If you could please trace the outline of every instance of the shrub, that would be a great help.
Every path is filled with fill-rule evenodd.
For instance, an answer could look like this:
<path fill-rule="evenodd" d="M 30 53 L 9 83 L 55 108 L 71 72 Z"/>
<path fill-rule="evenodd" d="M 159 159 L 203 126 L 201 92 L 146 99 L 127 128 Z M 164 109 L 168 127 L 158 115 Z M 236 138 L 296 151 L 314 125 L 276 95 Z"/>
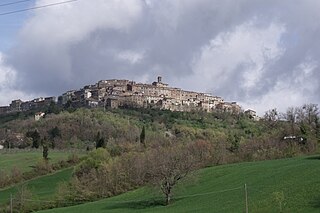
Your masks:
<path fill-rule="evenodd" d="M 53 167 L 52 166 L 48 161 L 44 160 L 40 160 L 40 162 L 39 160 L 35 166 L 34 171 L 34 172 L 38 174 L 39 175 L 44 175 L 52 172 L 53 171 Z"/>

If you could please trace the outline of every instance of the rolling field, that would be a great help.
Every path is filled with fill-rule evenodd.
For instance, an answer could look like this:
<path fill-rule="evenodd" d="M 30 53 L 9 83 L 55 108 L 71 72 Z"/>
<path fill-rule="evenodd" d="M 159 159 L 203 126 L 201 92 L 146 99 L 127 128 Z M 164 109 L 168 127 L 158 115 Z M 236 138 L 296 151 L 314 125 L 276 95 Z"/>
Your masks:
<path fill-rule="evenodd" d="M 15 167 L 19 169 L 23 172 L 28 171 L 30 171 L 35 164 L 39 161 L 42 160 L 42 151 L 40 148 L 39 150 L 25 151 L 8 153 L 0 152 L 0 170 L 8 172 L 10 172 L 11 169 Z M 71 152 L 63 151 L 53 151 L 49 150 L 49 154 L 50 162 L 53 163 L 60 161 L 58 160 L 63 160 L 67 159 Z"/>
<path fill-rule="evenodd" d="M 55 173 L 44 176 L 24 182 L 23 185 L 27 187 L 27 189 L 31 191 L 33 196 L 34 197 L 29 199 L 47 200 L 51 200 L 50 199 L 54 194 L 57 186 L 59 182 L 61 182 L 69 180 L 72 174 L 73 168 L 69 168 Z M 10 195 L 12 194 L 14 195 L 18 190 L 18 188 L 23 184 L 18 184 L 14 186 L 4 190 L 0 190 L 0 205 L 5 203 L 9 201 L 10 199 Z"/>
<path fill-rule="evenodd" d="M 280 202 L 283 212 L 300 212 L 313 213 L 320 212 L 320 157 L 318 156 L 279 160 L 244 163 L 220 166 L 203 169 L 199 173 L 199 177 L 193 183 L 183 187 L 180 186 L 175 193 L 175 197 L 171 205 L 167 206 L 163 206 L 160 194 L 149 189 L 143 188 L 120 195 L 115 197 L 71 207 L 41 211 L 44 213 L 82 213 L 93 212 L 97 213 L 108 212 L 198 212 L 215 212 L 219 213 L 224 212 L 245 212 L 245 197 L 244 184 L 247 184 L 248 194 L 248 204 L 249 212 L 261 213 L 280 212 Z"/>

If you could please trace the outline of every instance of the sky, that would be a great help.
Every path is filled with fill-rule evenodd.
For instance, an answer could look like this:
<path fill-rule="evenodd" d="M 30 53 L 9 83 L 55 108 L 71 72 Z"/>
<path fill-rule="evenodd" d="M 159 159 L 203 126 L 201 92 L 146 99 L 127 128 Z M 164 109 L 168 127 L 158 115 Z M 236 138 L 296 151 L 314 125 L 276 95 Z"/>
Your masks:
<path fill-rule="evenodd" d="M 14 99 L 30 100 L 42 96 L 57 96 L 68 90 L 77 89 L 104 79 L 127 79 L 145 83 L 153 82 L 159 74 L 170 86 L 179 87 L 183 89 L 209 93 L 222 97 L 227 101 L 236 101 L 245 109 L 255 109 L 261 116 L 265 111 L 276 108 L 281 112 L 292 106 L 300 106 L 306 103 L 320 104 L 320 69 L 319 65 L 320 47 L 320 1 L 316 0 L 223 0 L 79 0 L 73 2 L 31 11 L 0 16 L 0 105 L 7 105 Z M 59 2 L 64 0 L 32 0 L 8 6 L 0 6 L 0 13 Z M 13 2 L 18 0 L 1 0 L 1 4 Z"/>

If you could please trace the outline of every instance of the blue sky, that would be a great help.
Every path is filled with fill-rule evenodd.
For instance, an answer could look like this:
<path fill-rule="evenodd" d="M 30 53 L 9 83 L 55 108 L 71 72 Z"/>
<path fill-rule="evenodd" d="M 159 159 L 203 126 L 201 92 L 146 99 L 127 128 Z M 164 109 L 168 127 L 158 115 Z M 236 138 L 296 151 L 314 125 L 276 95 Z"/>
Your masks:
<path fill-rule="evenodd" d="M 0 50 L 1 52 L 5 52 L 11 48 L 12 46 L 18 33 L 20 28 L 22 27 L 24 22 L 30 14 L 30 12 L 20 12 L 22 13 L 17 13 L 8 15 L 0 16 Z M 34 5 L 34 1 L 29 1 L 31 2 L 24 2 L 17 4 L 5 6 L 0 7 L 0 13 L 4 13 L 23 9 L 31 7 Z M 0 5 L 8 3 L 17 2 L 17 0 L 0 0 Z"/>
<path fill-rule="evenodd" d="M 134 80 L 138 82 L 153 82 L 158 75 L 163 76 L 163 81 L 173 86 L 189 90 L 211 93 L 222 97 L 227 101 L 237 101 L 244 109 L 251 108 L 256 110 L 261 114 L 269 109 L 276 108 L 282 111 L 291 106 L 300 106 L 305 103 L 320 104 L 320 23 L 320 0 L 314 0 L 184 0 L 79 0 L 74 2 L 52 7 L 4 16 L 0 16 L 0 105 L 7 105 L 14 99 L 28 100 L 40 96 L 57 96 L 68 90 L 76 89 L 103 79 L 111 79 L 116 78 Z M 31 7 L 36 1 L 31 1 L 8 7 L 0 7 L 0 13 Z M 63 0 L 37 0 L 38 4 L 48 4 Z M 17 0 L 1 0 L 1 4 Z"/>

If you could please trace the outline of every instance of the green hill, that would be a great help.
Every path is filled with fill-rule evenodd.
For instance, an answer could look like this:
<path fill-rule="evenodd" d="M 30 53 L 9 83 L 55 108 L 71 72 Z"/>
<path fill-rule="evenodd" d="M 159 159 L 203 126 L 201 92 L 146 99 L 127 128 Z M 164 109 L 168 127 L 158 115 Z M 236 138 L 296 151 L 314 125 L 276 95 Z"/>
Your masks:
<path fill-rule="evenodd" d="M 40 150 L 24 151 L 17 151 L 13 150 L 12 152 L 6 152 L 0 153 L 0 170 L 7 172 L 9 172 L 13 167 L 17 168 L 23 172 L 30 171 L 37 163 L 43 159 L 42 152 L 42 150 L 38 149 Z M 66 151 L 54 151 L 50 150 L 49 153 L 50 162 L 53 163 L 57 162 L 60 160 L 66 160 L 71 153 Z"/>
<path fill-rule="evenodd" d="M 5 204 L 3 203 L 9 202 L 11 193 L 13 196 L 18 190 L 21 185 L 23 185 L 28 188 L 27 189 L 31 191 L 33 197 L 28 199 L 45 200 L 47 200 L 53 197 L 58 183 L 65 181 L 67 181 L 70 179 L 72 172 L 73 168 L 69 168 L 49 175 L 40 177 L 14 186 L 4 190 L 0 190 L 0 205 Z"/>
<path fill-rule="evenodd" d="M 177 189 L 174 202 L 168 206 L 163 206 L 159 194 L 151 191 L 150 189 L 144 188 L 129 192 L 122 195 L 94 202 L 71 207 L 41 211 L 47 213 L 52 212 L 56 213 L 119 212 L 228 212 L 232 213 L 237 212 L 245 212 L 245 199 L 244 184 L 246 183 L 248 187 L 248 196 L 249 212 L 279 212 L 279 201 L 282 200 L 283 212 L 305 212 L 307 213 L 320 211 L 320 183 L 319 179 L 320 169 L 320 157 L 317 156 L 277 160 L 235 164 L 213 167 L 204 169 L 199 172 L 199 178 L 193 183 Z M 276 199 L 276 194 L 281 195 L 280 198 Z M 281 198 L 283 194 L 283 201 Z"/>

